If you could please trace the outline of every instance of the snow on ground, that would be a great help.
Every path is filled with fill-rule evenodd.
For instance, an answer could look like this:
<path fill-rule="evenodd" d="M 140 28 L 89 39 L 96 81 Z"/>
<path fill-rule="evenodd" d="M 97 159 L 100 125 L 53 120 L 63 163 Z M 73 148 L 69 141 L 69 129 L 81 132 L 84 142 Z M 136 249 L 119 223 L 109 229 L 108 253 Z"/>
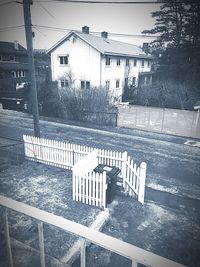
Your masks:
<path fill-rule="evenodd" d="M 69 171 L 51 166 L 28 161 L 25 161 L 23 164 L 10 166 L 7 170 L 0 172 L 0 194 L 22 202 L 57 215 L 77 222 L 87 226 L 91 225 L 94 220 L 101 210 L 95 207 L 80 203 L 72 200 L 72 173 Z M 37 249 L 38 249 L 38 234 L 36 221 L 26 216 L 9 210 L 9 219 L 11 236 L 20 241 Z M 67 233 L 46 224 L 44 227 L 45 249 L 46 253 L 56 258 L 62 257 L 77 238 L 77 237 L 71 234 Z M 0 213 L 2 214 L 2 209 Z M 0 220 L 2 220 L 1 215 Z"/>

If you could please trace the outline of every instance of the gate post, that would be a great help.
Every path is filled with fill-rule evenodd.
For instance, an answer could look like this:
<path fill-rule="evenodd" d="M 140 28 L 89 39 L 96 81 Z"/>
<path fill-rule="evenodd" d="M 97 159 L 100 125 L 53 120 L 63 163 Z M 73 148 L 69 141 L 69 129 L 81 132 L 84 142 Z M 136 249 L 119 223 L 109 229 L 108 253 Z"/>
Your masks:
<path fill-rule="evenodd" d="M 146 174 L 147 164 L 144 162 L 143 161 L 140 165 L 140 170 L 139 174 L 140 172 L 139 186 L 138 201 L 143 204 L 144 204 L 145 187 Z"/>
<path fill-rule="evenodd" d="M 125 184 L 126 174 L 126 163 L 128 155 L 129 154 L 125 151 L 124 153 L 123 151 L 122 158 L 122 172 L 123 184 L 123 188 L 125 188 Z"/>

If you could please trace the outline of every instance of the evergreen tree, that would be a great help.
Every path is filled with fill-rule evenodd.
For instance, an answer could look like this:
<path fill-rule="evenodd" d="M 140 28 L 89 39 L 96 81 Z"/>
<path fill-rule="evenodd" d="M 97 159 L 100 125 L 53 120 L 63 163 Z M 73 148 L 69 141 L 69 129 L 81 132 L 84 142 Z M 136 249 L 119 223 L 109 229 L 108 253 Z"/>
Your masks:
<path fill-rule="evenodd" d="M 160 10 L 152 13 L 152 15 L 156 20 L 155 27 L 152 29 L 143 31 L 143 33 L 149 33 L 158 35 L 156 40 L 152 43 L 154 55 L 157 55 L 157 59 L 160 67 L 158 69 L 159 79 L 167 79 L 171 78 L 176 80 L 179 82 L 191 82 L 194 84 L 200 84 L 200 75 L 199 77 L 200 65 L 200 0 L 182 0 L 173 1 L 169 0 L 164 0 L 160 7 Z M 160 57 L 160 51 L 164 50 L 162 52 Z"/>

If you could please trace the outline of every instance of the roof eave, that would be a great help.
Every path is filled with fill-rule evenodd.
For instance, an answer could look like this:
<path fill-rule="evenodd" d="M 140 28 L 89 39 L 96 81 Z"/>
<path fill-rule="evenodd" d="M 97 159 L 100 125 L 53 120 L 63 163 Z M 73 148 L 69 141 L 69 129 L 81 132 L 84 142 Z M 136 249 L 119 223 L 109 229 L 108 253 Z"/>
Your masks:
<path fill-rule="evenodd" d="M 135 55 L 137 54 L 127 54 L 123 53 L 109 52 L 103 52 L 103 54 L 113 56 L 119 56 L 128 57 L 132 57 L 137 58 L 135 57 L 140 58 L 149 59 L 153 59 L 153 57 L 151 56 L 139 54 Z"/>
<path fill-rule="evenodd" d="M 70 37 L 69 36 L 73 34 L 74 32 L 75 31 L 71 31 L 61 39 L 49 49 L 47 50 L 46 54 L 49 54 L 53 52 L 53 50 L 54 50 L 66 40 Z"/>

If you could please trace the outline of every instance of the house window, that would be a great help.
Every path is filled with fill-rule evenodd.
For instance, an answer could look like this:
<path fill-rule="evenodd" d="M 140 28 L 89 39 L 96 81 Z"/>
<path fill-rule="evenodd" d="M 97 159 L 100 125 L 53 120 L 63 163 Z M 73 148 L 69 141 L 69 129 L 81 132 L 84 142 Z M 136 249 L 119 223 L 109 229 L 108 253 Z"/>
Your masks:
<path fill-rule="evenodd" d="M 12 72 L 12 77 L 15 78 L 20 78 L 25 77 L 25 71 L 21 70 L 17 71 L 12 71 L 11 74 Z"/>
<path fill-rule="evenodd" d="M 11 61 L 15 61 L 15 56 L 13 55 L 9 55 L 9 60 Z"/>
<path fill-rule="evenodd" d="M 60 84 L 62 88 L 68 88 L 69 86 L 69 81 L 64 79 L 62 80 L 60 80 Z"/>
<path fill-rule="evenodd" d="M 116 88 L 119 88 L 120 80 L 118 78 L 116 81 Z"/>
<path fill-rule="evenodd" d="M 25 77 L 25 71 L 19 71 L 19 76 L 17 77 Z"/>
<path fill-rule="evenodd" d="M 142 67 L 144 67 L 144 59 L 142 59 Z"/>
<path fill-rule="evenodd" d="M 106 66 L 110 66 L 111 64 L 111 58 L 110 57 L 106 57 Z"/>
<path fill-rule="evenodd" d="M 105 81 L 106 90 L 109 90 L 110 88 L 110 81 L 108 80 Z"/>
<path fill-rule="evenodd" d="M 120 66 L 120 59 L 121 58 L 117 57 L 117 66 Z"/>
<path fill-rule="evenodd" d="M 59 59 L 60 65 L 68 65 L 68 56 L 59 56 Z"/>
<path fill-rule="evenodd" d="M 86 89 L 90 89 L 90 81 L 86 81 Z"/>
<path fill-rule="evenodd" d="M 126 66 L 129 66 L 129 58 L 126 58 Z"/>
<path fill-rule="evenodd" d="M 126 77 L 124 81 L 124 85 L 127 89 L 128 85 L 128 77 Z"/>
<path fill-rule="evenodd" d="M 134 66 L 137 66 L 137 59 L 134 59 Z"/>
<path fill-rule="evenodd" d="M 132 77 L 132 86 L 135 86 L 136 84 L 136 77 Z"/>
<path fill-rule="evenodd" d="M 82 79 L 81 84 L 81 89 L 90 89 L 90 81 L 83 81 Z"/>
<path fill-rule="evenodd" d="M 85 87 L 85 81 L 81 81 L 81 89 L 84 89 Z"/>
<path fill-rule="evenodd" d="M 150 67 L 150 60 L 147 61 L 148 67 Z"/>
<path fill-rule="evenodd" d="M 12 76 L 13 78 L 17 78 L 17 72 L 16 71 L 12 71 Z"/>

